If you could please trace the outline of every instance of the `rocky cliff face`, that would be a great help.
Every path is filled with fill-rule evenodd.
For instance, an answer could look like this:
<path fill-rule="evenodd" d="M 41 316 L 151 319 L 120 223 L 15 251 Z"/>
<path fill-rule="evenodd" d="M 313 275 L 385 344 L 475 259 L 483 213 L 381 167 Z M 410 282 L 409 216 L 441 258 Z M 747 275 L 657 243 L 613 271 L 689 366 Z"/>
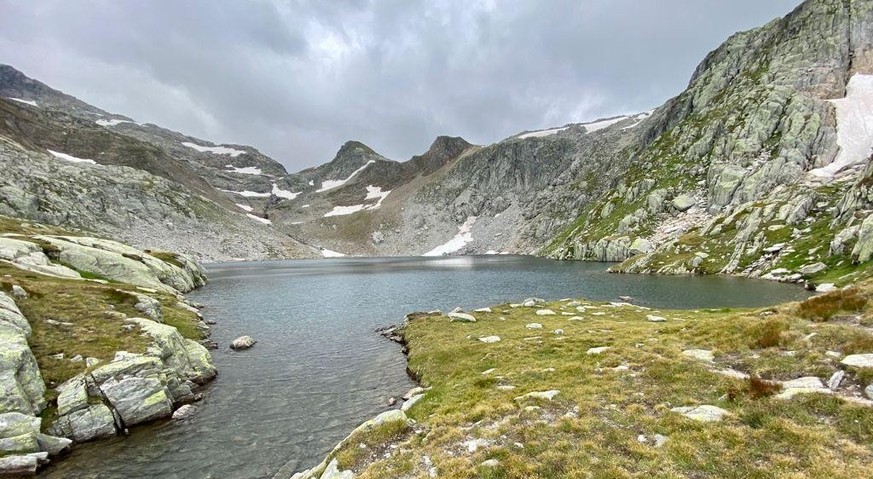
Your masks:
<path fill-rule="evenodd" d="M 559 258 L 627 260 L 616 271 L 674 273 L 713 272 L 822 281 L 866 258 L 857 242 L 869 211 L 864 184 L 873 142 L 868 133 L 873 40 L 873 6 L 870 2 L 817 0 L 806 2 L 789 15 L 756 30 L 736 34 L 704 60 L 694 74 L 687 90 L 655 111 L 642 125 L 641 148 L 629 155 L 626 174 L 618 180 L 614 190 L 592 196 L 573 225 L 563 231 L 544 252 Z"/>

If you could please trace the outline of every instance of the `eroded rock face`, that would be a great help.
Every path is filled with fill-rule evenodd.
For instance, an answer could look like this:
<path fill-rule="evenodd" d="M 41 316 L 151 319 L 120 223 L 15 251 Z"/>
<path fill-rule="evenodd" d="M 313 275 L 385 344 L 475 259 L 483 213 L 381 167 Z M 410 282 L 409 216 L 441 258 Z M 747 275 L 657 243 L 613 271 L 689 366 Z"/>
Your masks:
<path fill-rule="evenodd" d="M 39 414 L 46 405 L 44 397 L 45 387 L 37 362 L 27 343 L 31 331 L 30 325 L 18 309 L 11 297 L 0 291 L 0 412 L 8 412 L 12 411 L 29 414 Z"/>

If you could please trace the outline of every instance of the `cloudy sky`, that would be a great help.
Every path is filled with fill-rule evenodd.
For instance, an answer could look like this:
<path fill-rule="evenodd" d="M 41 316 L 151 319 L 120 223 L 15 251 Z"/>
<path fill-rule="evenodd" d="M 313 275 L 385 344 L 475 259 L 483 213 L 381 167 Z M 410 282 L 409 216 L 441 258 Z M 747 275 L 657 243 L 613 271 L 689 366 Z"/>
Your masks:
<path fill-rule="evenodd" d="M 0 0 L 0 63 L 8 63 L 35 78 L 104 109 L 217 142 L 253 144 L 294 171 L 330 160 L 340 145 L 348 139 L 359 139 L 390 158 L 401 160 L 425 151 L 437 134 L 459 135 L 474 143 L 488 144 L 517 132 L 650 109 L 683 90 L 696 64 L 733 32 L 758 26 L 793 9 L 800 0 L 324 0 L 184 0 Z"/>

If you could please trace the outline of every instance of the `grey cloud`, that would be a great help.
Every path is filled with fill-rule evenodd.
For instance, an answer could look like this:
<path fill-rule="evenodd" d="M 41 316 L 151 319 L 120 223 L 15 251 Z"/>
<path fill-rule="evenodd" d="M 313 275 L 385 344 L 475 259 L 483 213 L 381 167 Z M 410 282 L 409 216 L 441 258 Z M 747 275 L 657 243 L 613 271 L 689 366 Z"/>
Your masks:
<path fill-rule="evenodd" d="M 650 109 L 682 90 L 698 61 L 734 31 L 751 28 L 790 11 L 799 0 L 662 0 L 570 0 L 532 1 L 464 0 L 426 1 L 388 0 L 302 1 L 88 1 L 48 0 L 41 2 L 0 1 L 0 62 L 9 63 L 30 75 L 100 107 L 218 142 L 252 144 L 285 164 L 292 171 L 329 160 L 344 140 L 359 139 L 387 156 L 401 160 L 423 151 L 438 134 L 460 135 L 476 143 L 490 143 L 519 131 Z"/>

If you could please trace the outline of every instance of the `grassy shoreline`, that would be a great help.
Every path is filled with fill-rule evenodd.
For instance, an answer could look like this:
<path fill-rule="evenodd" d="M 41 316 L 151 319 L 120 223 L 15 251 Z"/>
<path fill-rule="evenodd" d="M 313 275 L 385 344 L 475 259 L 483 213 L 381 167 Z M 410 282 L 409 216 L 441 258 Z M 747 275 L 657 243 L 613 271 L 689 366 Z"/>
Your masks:
<path fill-rule="evenodd" d="M 399 330 L 408 348 L 409 370 L 430 390 L 407 411 L 409 423 L 385 425 L 349 439 L 327 459 L 335 459 L 339 470 L 352 470 L 360 478 L 401 477 L 483 478 L 656 477 L 867 477 L 873 470 L 873 407 L 862 399 L 862 390 L 873 383 L 871 368 L 845 367 L 839 361 L 849 354 L 873 353 L 873 316 L 868 305 L 873 287 L 867 282 L 845 293 L 837 292 L 804 301 L 767 308 L 727 310 L 652 310 L 628 304 L 562 300 L 528 307 L 495 306 L 490 313 L 473 312 L 477 322 L 451 322 L 444 314 L 416 315 Z M 836 392 L 816 391 L 783 398 L 795 379 L 813 376 L 826 383 L 838 370 L 845 374 Z M 727 412 L 719 422 L 705 422 L 689 419 L 674 408 L 713 405 Z M 496 343 L 479 340 L 496 336 Z"/>

